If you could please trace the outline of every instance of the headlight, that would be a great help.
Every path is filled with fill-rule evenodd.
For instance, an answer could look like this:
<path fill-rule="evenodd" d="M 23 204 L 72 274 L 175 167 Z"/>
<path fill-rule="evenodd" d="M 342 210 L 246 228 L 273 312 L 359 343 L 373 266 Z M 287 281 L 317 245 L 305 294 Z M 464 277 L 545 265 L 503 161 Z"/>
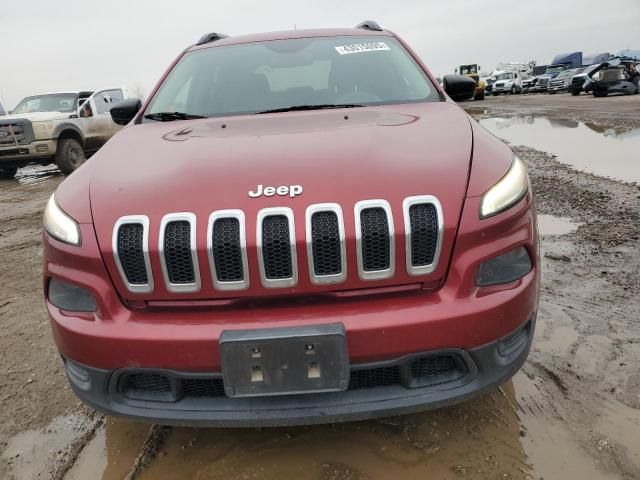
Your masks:
<path fill-rule="evenodd" d="M 48 234 L 60 241 L 73 245 L 79 246 L 81 242 L 81 238 L 79 228 L 76 222 L 59 208 L 55 200 L 55 193 L 50 198 L 45 209 L 44 216 L 44 227 Z"/>
<path fill-rule="evenodd" d="M 484 194 L 481 201 L 480 218 L 484 219 L 508 209 L 524 197 L 528 190 L 528 178 L 524 164 L 518 157 L 514 156 L 513 164 L 510 169 L 504 177 Z"/>

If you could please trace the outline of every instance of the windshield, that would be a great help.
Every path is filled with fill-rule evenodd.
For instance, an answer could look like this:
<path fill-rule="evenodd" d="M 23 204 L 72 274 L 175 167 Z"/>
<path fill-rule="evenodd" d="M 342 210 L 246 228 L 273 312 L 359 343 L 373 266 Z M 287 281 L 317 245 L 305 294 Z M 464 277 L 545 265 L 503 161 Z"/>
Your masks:
<path fill-rule="evenodd" d="M 474 64 L 470 65 L 464 65 L 460 67 L 460 74 L 465 75 L 473 74 L 477 74 L 478 72 L 478 66 Z"/>
<path fill-rule="evenodd" d="M 39 112 L 72 112 L 76 110 L 76 106 L 77 94 L 50 94 L 48 95 L 44 95 L 27 97 L 18 104 L 12 113 L 15 114 L 21 114 Z"/>
<path fill-rule="evenodd" d="M 507 73 L 502 73 L 495 76 L 496 80 L 501 80 L 512 79 L 513 77 L 513 73 L 509 72 L 505 72 Z"/>
<path fill-rule="evenodd" d="M 438 93 L 424 72 L 400 44 L 390 37 L 354 37 L 348 36 L 280 40 L 209 48 L 187 53 L 172 71 L 150 103 L 145 115 L 172 112 L 209 117 L 252 113 L 295 106 L 336 105 L 373 105 L 433 101 L 441 100 Z"/>
<path fill-rule="evenodd" d="M 547 68 L 545 73 L 547 74 L 551 74 L 563 71 L 564 69 L 564 67 L 560 66 L 557 66 L 553 67 L 549 67 Z"/>

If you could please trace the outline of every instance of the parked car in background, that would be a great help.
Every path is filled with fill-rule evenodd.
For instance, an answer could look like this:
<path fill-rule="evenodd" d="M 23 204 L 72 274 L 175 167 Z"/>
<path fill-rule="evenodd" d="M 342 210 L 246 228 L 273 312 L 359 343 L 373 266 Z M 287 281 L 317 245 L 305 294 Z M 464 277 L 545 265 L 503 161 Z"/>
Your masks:
<path fill-rule="evenodd" d="M 522 89 L 521 93 L 525 94 L 528 93 L 533 93 L 539 91 L 537 83 L 538 83 L 538 76 L 534 76 L 534 77 L 529 78 L 522 81 Z"/>
<path fill-rule="evenodd" d="M 572 78 L 576 75 L 581 73 L 585 69 L 581 68 L 571 69 L 562 71 L 554 78 L 550 80 L 547 90 L 549 94 L 553 94 L 561 92 L 567 92 L 570 90 Z"/>
<path fill-rule="evenodd" d="M 522 79 L 518 72 L 506 71 L 502 70 L 493 71 L 492 77 L 494 81 L 491 86 L 491 94 L 495 96 L 504 93 L 516 94 L 521 92 L 522 88 Z"/>
<path fill-rule="evenodd" d="M 547 66 L 544 73 L 538 77 L 537 86 L 539 91 L 547 91 L 551 80 L 557 76 L 562 71 L 566 70 L 566 65 L 557 65 L 553 64 Z"/>
<path fill-rule="evenodd" d="M 69 174 L 83 164 L 87 157 L 96 151 L 121 128 L 112 119 L 109 111 L 111 106 L 127 98 L 126 88 L 111 88 L 95 92 L 87 91 L 79 91 L 52 93 L 27 97 L 20 101 L 10 115 L 0 118 L 0 178 L 13 178 L 19 167 L 30 163 L 47 164 L 55 163 L 63 173 Z"/>
<path fill-rule="evenodd" d="M 617 59 L 612 61 L 601 64 L 599 68 L 593 70 L 589 77 L 594 97 L 605 97 L 611 94 L 623 94 L 630 95 L 639 93 L 640 89 L 640 73 L 638 69 L 638 63 L 634 60 L 625 60 Z"/>
<path fill-rule="evenodd" d="M 582 72 L 575 75 L 571 78 L 571 83 L 569 88 L 570 92 L 573 96 L 577 96 L 583 92 L 587 93 L 591 91 L 593 83 L 589 79 L 590 74 L 596 70 L 600 68 L 600 64 L 595 64 L 584 68 Z"/>

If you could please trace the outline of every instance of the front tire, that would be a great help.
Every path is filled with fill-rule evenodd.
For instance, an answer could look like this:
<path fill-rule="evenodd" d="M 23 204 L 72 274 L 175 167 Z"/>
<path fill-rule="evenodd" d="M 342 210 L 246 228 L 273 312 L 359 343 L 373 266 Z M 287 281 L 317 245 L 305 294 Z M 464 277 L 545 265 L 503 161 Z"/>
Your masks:
<path fill-rule="evenodd" d="M 70 174 L 82 165 L 86 160 L 85 154 L 83 149 L 79 142 L 72 138 L 66 138 L 59 141 L 56 154 L 55 162 L 62 173 L 67 175 Z"/>
<path fill-rule="evenodd" d="M 571 90 L 571 95 L 574 96 L 579 96 L 581 92 L 581 90 Z"/>
<path fill-rule="evenodd" d="M 483 92 L 477 93 L 474 98 L 474 100 L 484 100 L 485 96 L 484 90 Z"/>
<path fill-rule="evenodd" d="M 17 173 L 18 167 L 0 167 L 0 179 L 13 179 Z"/>
<path fill-rule="evenodd" d="M 510 91 L 511 95 L 515 95 L 517 93 L 517 89 L 515 85 L 513 86 L 512 87 Z"/>

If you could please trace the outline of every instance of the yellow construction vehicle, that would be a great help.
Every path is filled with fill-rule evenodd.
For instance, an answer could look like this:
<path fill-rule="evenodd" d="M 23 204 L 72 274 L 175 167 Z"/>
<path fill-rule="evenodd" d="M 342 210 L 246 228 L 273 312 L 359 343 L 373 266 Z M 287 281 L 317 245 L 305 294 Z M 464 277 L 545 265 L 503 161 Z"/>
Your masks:
<path fill-rule="evenodd" d="M 461 65 L 455 72 L 467 76 L 473 79 L 477 83 L 476 91 L 474 96 L 474 100 L 483 100 L 485 95 L 485 91 L 486 83 L 480 79 L 479 73 L 480 67 L 476 64 L 471 64 L 467 65 Z"/>

